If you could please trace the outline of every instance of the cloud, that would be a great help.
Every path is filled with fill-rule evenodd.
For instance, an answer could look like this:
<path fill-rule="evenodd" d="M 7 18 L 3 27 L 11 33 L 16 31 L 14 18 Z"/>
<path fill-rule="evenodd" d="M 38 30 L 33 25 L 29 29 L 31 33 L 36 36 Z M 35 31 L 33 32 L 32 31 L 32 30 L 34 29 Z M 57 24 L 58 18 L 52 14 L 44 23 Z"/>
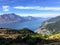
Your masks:
<path fill-rule="evenodd" d="M 28 9 L 39 10 L 47 10 L 58 11 L 60 10 L 60 7 L 46 7 L 34 6 L 28 6 L 30 7 L 26 6 L 17 6 L 12 8 L 17 9 Z"/>
<path fill-rule="evenodd" d="M 9 6 L 2 6 L 4 12 L 5 11 L 9 11 Z"/>
<path fill-rule="evenodd" d="M 19 14 L 17 15 L 24 16 L 29 16 L 40 17 L 55 17 L 60 15 L 60 13 L 54 13 L 56 14 L 52 13 L 54 14 L 50 13 L 45 13 L 41 14 Z"/>

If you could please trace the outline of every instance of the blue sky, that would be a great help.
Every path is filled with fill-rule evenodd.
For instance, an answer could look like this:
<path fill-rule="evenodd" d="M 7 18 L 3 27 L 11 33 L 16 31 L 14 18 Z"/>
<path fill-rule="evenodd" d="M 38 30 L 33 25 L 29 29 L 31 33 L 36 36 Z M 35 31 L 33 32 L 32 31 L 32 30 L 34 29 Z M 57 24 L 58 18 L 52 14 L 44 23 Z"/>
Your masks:
<path fill-rule="evenodd" d="M 0 14 L 9 13 L 15 13 L 22 16 L 35 16 L 40 17 L 38 16 L 43 17 L 50 17 L 54 16 L 52 17 L 60 15 L 60 0 L 0 0 Z"/>

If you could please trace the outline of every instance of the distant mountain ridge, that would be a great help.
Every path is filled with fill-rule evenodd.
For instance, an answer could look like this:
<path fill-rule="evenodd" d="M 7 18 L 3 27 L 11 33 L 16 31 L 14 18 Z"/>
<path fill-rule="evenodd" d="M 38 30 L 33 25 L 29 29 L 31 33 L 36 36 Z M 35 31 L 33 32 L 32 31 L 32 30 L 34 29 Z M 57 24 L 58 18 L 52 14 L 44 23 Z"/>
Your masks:
<path fill-rule="evenodd" d="M 0 15 L 0 24 L 9 23 L 20 21 L 21 21 L 22 17 L 19 16 L 13 13 L 9 14 L 6 14 Z"/>
<path fill-rule="evenodd" d="M 22 22 L 34 20 L 39 19 L 41 18 L 29 16 L 25 17 L 20 16 L 13 13 L 9 13 L 11 14 L 6 14 L 0 15 L 0 24 L 11 23 L 20 21 L 18 22 Z"/>
<path fill-rule="evenodd" d="M 60 16 L 59 16 L 52 18 L 46 21 L 51 22 L 56 22 L 60 20 Z"/>

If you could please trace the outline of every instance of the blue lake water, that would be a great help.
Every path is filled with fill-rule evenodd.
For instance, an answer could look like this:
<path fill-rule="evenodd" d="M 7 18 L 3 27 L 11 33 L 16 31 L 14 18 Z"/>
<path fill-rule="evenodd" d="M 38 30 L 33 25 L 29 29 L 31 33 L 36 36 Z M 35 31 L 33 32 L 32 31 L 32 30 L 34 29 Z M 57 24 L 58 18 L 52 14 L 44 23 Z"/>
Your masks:
<path fill-rule="evenodd" d="M 0 24 L 0 27 L 3 28 L 7 28 L 18 29 L 27 28 L 33 30 L 33 31 L 40 27 L 43 21 L 46 21 L 44 19 L 40 20 L 42 19 L 38 20 L 34 20 L 25 22 L 20 23 L 20 22 L 7 24 Z"/>

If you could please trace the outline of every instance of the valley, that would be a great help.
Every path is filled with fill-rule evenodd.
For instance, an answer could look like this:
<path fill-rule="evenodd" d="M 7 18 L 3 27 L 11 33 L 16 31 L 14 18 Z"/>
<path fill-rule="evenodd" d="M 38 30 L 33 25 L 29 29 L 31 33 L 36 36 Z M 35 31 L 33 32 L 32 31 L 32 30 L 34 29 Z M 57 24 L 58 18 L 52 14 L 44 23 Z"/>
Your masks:
<path fill-rule="evenodd" d="M 1 20 L 0 20 L 0 28 L 24 29 L 23 28 L 29 28 L 29 29 L 33 30 L 33 31 L 36 30 L 39 26 L 41 26 L 42 22 L 44 22 L 46 20 L 50 18 L 43 18 L 43 17 L 32 17 L 32 16 L 22 17 L 22 16 L 19 16 L 13 13 L 10 14 L 3 14 L 3 15 L 0 15 L 2 17 L 0 18 Z M 17 20 L 18 18 L 19 20 Z M 12 16 L 14 16 L 12 17 Z M 8 20 L 8 19 L 10 19 Z M 5 22 L 7 22 L 5 23 Z M 13 18 L 14 17 L 14 18 Z M 6 19 L 5 18 L 6 18 Z M 2 20 L 3 19 L 3 20 Z M 16 20 L 17 20 L 17 21 Z M 3 22 L 4 21 L 4 22 Z M 15 22 L 14 21 L 15 21 Z M 1 24 L 2 23 L 2 24 Z"/>
<path fill-rule="evenodd" d="M 60 16 L 51 18 L 38 18 L 40 17 L 36 18 L 38 17 L 34 17 L 28 16 L 30 17 L 25 17 L 23 18 L 25 21 L 22 20 L 22 22 L 20 21 L 10 23 L 6 23 L 2 24 L 4 23 L 0 24 L 0 43 L 1 41 L 0 45 L 59 45 L 60 43 L 60 19 L 59 21 Z M 18 18 L 19 17 L 20 19 L 20 16 L 16 17 Z M 4 16 L 6 16 L 5 14 Z M 10 15 L 11 15 L 11 14 L 10 13 Z M 15 15 L 14 14 L 14 16 L 15 16 Z M 4 18 L 5 20 L 5 17 Z M 58 19 L 58 17 L 59 17 L 59 18 Z M 28 20 L 28 18 L 29 18 L 29 19 Z M 9 19 L 9 21 L 10 21 L 10 20 Z"/>

